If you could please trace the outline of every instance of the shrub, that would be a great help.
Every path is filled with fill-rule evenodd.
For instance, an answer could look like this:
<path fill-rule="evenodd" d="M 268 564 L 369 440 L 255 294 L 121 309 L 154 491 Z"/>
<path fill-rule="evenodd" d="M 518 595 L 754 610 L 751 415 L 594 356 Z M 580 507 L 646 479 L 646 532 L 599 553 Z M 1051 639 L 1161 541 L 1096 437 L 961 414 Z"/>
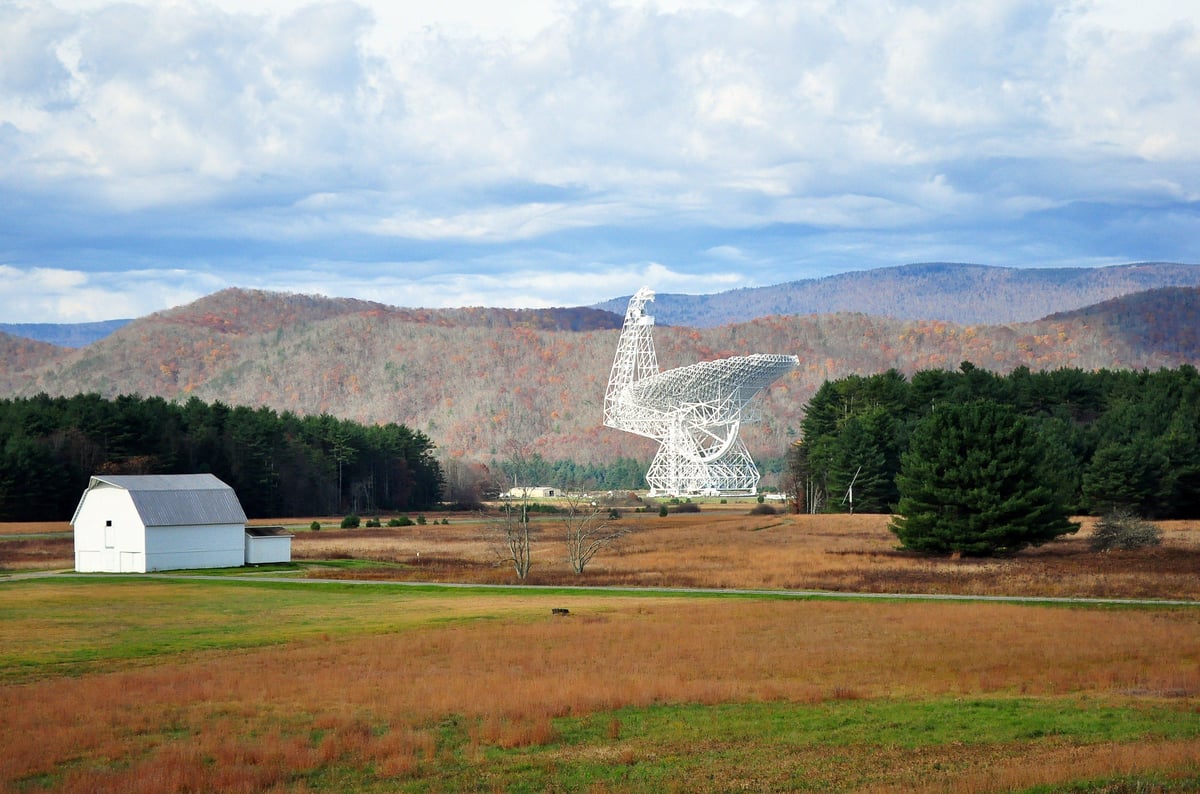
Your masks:
<path fill-rule="evenodd" d="M 422 514 L 418 514 L 416 521 L 417 524 L 422 526 L 426 524 L 426 517 Z"/>
<path fill-rule="evenodd" d="M 666 504 L 660 504 L 658 515 L 661 517 L 664 517 L 668 515 L 668 508 Z"/>
<path fill-rule="evenodd" d="M 441 520 L 441 525 L 449 525 L 449 522 L 447 518 L 443 517 Z"/>
<path fill-rule="evenodd" d="M 608 513 L 608 518 L 611 520 L 620 519 L 620 513 L 617 508 L 611 508 Z"/>
<path fill-rule="evenodd" d="M 1161 545 L 1162 532 L 1158 526 L 1135 515 L 1127 509 L 1118 509 L 1102 517 L 1097 523 L 1090 544 L 1093 551 L 1106 551 L 1114 549 L 1126 550 Z"/>
<path fill-rule="evenodd" d="M 757 503 L 761 505 L 762 504 L 764 504 L 765 500 L 765 496 L 762 494 L 758 494 L 757 497 Z"/>
<path fill-rule="evenodd" d="M 320 531 L 321 527 L 321 523 L 316 520 L 311 522 L 309 527 L 311 531 Z"/>
<path fill-rule="evenodd" d="M 775 515 L 777 512 L 774 506 L 763 503 L 759 503 L 752 508 L 749 512 L 752 515 Z"/>
<path fill-rule="evenodd" d="M 700 505 L 689 501 L 676 505 L 671 512 L 678 513 L 697 513 L 701 511 Z"/>
<path fill-rule="evenodd" d="M 381 527 L 381 521 L 377 518 L 367 519 L 365 526 L 369 528 L 377 527 Z"/>
<path fill-rule="evenodd" d="M 351 528 L 358 528 L 360 525 L 360 519 L 358 515 L 351 513 L 343 518 L 340 525 L 342 529 Z"/>
<path fill-rule="evenodd" d="M 390 527 L 396 527 L 411 526 L 414 522 L 406 515 L 395 517 L 389 520 L 388 525 Z"/>

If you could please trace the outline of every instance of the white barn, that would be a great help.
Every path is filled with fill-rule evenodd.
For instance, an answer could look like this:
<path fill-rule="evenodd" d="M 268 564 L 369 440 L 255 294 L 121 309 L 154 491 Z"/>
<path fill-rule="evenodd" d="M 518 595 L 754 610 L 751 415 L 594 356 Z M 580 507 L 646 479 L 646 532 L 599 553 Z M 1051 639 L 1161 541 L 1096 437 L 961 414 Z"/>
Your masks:
<path fill-rule="evenodd" d="M 146 572 L 175 569 L 241 567 L 246 559 L 246 516 L 232 488 L 211 474 L 180 475 L 96 475 L 91 478 L 73 516 L 76 570 L 82 572 Z"/>

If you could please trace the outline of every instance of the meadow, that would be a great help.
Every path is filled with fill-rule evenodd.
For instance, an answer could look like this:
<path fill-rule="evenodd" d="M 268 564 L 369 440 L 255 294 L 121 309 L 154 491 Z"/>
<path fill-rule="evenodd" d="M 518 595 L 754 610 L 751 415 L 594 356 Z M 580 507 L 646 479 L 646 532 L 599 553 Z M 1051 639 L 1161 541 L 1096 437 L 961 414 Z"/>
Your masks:
<path fill-rule="evenodd" d="M 783 588 L 1022 595 L 1105 595 L 1195 599 L 1195 565 L 1200 527 L 1167 524 L 1162 548 L 1102 555 L 1087 551 L 1086 534 L 1001 560 L 924 559 L 896 552 L 880 517 L 747 516 L 745 509 L 712 509 L 700 514 L 626 516 L 632 532 L 578 577 L 560 559 L 552 519 L 541 519 L 530 589 L 494 562 L 476 516 L 449 516 L 450 523 L 377 530 L 297 530 L 295 566 L 211 578 L 59 575 L 0 579 L 0 791 L 196 791 L 1192 791 L 1200 784 L 1200 607 L 794 597 Z M 31 562 L 36 539 L 55 540 L 55 527 L 0 527 L 0 574 L 59 565 L 53 555 Z M 760 589 L 766 594 L 667 593 L 636 585 Z M 401 584 L 385 580 L 475 582 L 488 588 Z"/>

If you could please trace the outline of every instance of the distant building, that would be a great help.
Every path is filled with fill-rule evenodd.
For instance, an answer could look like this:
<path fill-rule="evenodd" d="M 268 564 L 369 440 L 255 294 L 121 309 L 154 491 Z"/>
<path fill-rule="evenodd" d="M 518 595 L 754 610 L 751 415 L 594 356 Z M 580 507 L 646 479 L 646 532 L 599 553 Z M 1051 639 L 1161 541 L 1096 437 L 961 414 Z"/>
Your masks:
<path fill-rule="evenodd" d="M 255 561 L 290 561 L 290 536 L 279 531 L 260 535 L 247 532 L 245 514 L 232 488 L 211 474 L 180 475 L 96 475 L 91 478 L 71 521 L 74 529 L 76 570 L 83 572 L 146 572 L 178 569 L 240 567 L 253 557 Z"/>
<path fill-rule="evenodd" d="M 516 486 L 501 494 L 501 498 L 507 499 L 520 498 L 542 498 L 553 497 L 561 495 L 560 490 L 553 487 L 541 486 Z"/>

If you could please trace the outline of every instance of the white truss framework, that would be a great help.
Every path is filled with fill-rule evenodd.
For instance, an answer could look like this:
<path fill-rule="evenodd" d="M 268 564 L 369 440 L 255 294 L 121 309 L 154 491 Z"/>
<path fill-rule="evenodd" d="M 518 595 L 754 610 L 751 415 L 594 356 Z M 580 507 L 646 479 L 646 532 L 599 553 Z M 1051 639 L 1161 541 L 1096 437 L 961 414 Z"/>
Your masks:
<path fill-rule="evenodd" d="M 653 317 L 646 312 L 646 304 L 654 300 L 654 292 L 645 286 L 630 299 L 607 387 L 604 410 L 604 425 L 660 441 L 660 447 L 645 475 L 652 495 L 723 494 L 756 494 L 760 474 L 743 442 L 737 437 L 742 423 L 750 421 L 747 406 L 759 392 L 800 363 L 796 356 L 759 354 L 706 361 L 660 373 L 653 344 Z"/>

